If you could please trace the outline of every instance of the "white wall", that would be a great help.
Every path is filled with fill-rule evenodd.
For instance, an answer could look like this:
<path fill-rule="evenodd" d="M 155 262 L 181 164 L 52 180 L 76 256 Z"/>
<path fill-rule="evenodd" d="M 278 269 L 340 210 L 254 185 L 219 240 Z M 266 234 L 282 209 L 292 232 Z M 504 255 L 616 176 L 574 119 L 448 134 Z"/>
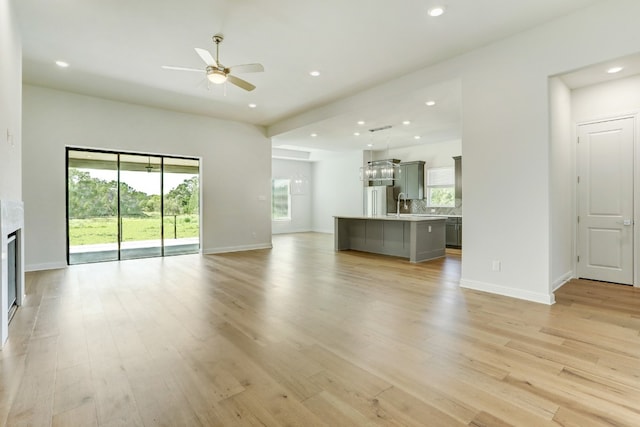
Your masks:
<path fill-rule="evenodd" d="M 363 184 L 360 180 L 360 168 L 363 164 L 363 151 L 352 151 L 347 152 L 326 153 L 322 154 L 314 153 L 316 161 L 312 164 L 312 225 L 313 231 L 330 233 L 334 233 L 334 215 L 354 216 L 363 215 Z"/>
<path fill-rule="evenodd" d="M 22 62 L 21 41 L 11 0 L 0 0 L 0 199 L 17 200 L 22 200 L 21 165 L 21 124 L 22 102 L 21 96 L 22 86 Z"/>
<path fill-rule="evenodd" d="M 547 77 L 637 52 L 640 29 L 635 18 L 640 14 L 640 2 L 625 0 L 600 2 L 569 16 L 475 52 L 464 59 L 474 61 L 475 66 L 466 63 L 463 80 L 463 143 L 465 195 L 465 256 L 463 262 L 462 285 L 541 302 L 554 302 L 551 291 L 553 273 L 550 261 L 558 255 L 552 242 L 551 207 L 553 178 L 550 159 L 554 155 L 550 143 L 550 105 Z M 502 260 L 502 272 L 491 272 L 491 259 Z M 509 199 L 508 209 L 504 209 L 499 202 L 506 195 Z"/>
<path fill-rule="evenodd" d="M 266 247 L 271 247 L 270 194 L 271 166 L 271 146 L 262 129 L 251 125 L 134 105 L 33 86 L 25 85 L 23 89 L 23 187 L 26 235 L 25 250 L 27 269 L 38 269 L 64 266 L 66 250 L 65 226 L 65 145 L 162 154 L 201 157 L 202 216 L 202 232 L 201 239 L 203 252 L 210 253 Z"/>
<path fill-rule="evenodd" d="M 575 257 L 575 233 L 576 229 L 575 196 L 575 140 L 572 136 L 571 95 L 569 88 L 558 78 L 550 78 L 549 82 L 550 104 L 550 208 L 550 249 L 549 253 L 551 266 L 550 285 L 550 292 L 554 291 L 574 275 L 573 269 Z"/>
<path fill-rule="evenodd" d="M 573 90 L 571 93 L 571 99 L 572 117 L 573 123 L 581 123 L 601 119 L 613 118 L 629 114 L 637 114 L 640 110 L 640 75 L 627 78 L 621 79 L 587 87 Z"/>
<path fill-rule="evenodd" d="M 355 110 L 416 87 L 424 87 L 454 78 L 460 79 L 462 85 L 464 214 L 465 244 L 462 266 L 462 286 L 545 303 L 553 303 L 554 297 L 550 291 L 552 272 L 550 259 L 555 256 L 551 242 L 551 187 L 550 110 L 548 77 L 638 52 L 640 4 L 637 0 L 611 0 L 600 2 L 557 20 L 397 79 L 350 97 L 275 124 L 268 129 L 270 135 Z M 501 261 L 501 271 L 492 271 L 493 260 Z"/>
<path fill-rule="evenodd" d="M 279 221 L 272 221 L 272 233 L 275 234 L 301 232 L 311 231 L 312 227 L 312 197 L 311 193 L 312 183 L 311 184 L 312 171 L 311 162 L 279 159 L 272 159 L 272 177 L 288 179 L 292 180 L 291 207 L 291 220 Z M 298 189 L 295 188 L 294 180 L 302 178 L 302 182 Z"/>

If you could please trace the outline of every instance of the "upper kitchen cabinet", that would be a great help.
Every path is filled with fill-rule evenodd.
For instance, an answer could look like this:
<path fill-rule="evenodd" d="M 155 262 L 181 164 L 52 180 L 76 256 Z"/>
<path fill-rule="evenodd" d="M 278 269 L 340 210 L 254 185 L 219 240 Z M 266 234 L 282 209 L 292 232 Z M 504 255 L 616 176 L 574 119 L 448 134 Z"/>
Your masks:
<path fill-rule="evenodd" d="M 402 192 L 407 199 L 424 199 L 424 175 L 425 161 L 402 162 L 400 164 L 399 176 L 395 181 L 396 194 Z"/>

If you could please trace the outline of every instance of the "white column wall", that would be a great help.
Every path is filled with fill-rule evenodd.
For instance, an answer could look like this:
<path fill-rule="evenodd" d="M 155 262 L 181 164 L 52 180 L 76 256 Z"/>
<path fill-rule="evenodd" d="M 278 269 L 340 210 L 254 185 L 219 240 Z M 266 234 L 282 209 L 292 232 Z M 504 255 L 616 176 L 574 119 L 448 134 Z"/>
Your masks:
<path fill-rule="evenodd" d="M 23 120 L 24 139 L 23 150 L 23 188 L 25 207 L 25 248 L 26 266 L 27 270 L 61 267 L 66 265 L 65 146 L 85 147 L 160 154 L 193 156 L 201 158 L 201 239 L 203 252 L 210 253 L 271 247 L 270 194 L 271 164 L 271 145 L 261 128 L 251 125 L 112 101 L 34 86 L 24 85 Z"/>
<path fill-rule="evenodd" d="M 359 180 L 360 168 L 363 164 L 363 151 L 358 151 L 327 153 L 321 154 L 313 152 L 315 161 L 312 166 L 312 205 L 313 209 L 312 216 L 312 231 L 328 233 L 334 233 L 334 215 L 341 215 L 347 216 L 354 215 L 363 215 L 363 183 Z"/>
<path fill-rule="evenodd" d="M 463 152 L 464 166 L 462 170 L 464 186 L 464 255 L 461 286 L 551 304 L 552 296 L 549 292 L 549 208 L 548 191 L 549 171 L 548 100 L 547 77 L 532 67 L 526 55 L 536 55 L 536 51 L 521 52 L 519 42 L 497 47 L 475 55 L 484 59 L 474 61 L 475 67 L 466 70 L 463 80 Z M 492 270 L 495 260 L 501 264 L 499 271 Z M 505 51 L 510 51 L 511 55 L 505 57 Z"/>
<path fill-rule="evenodd" d="M 550 213 L 550 261 L 551 265 L 550 284 L 550 292 L 554 291 L 574 276 L 576 227 L 575 184 L 576 175 L 575 166 L 575 140 L 572 136 L 571 103 L 571 93 L 569 89 L 558 77 L 549 79 L 550 107 L 550 194 L 551 198 Z"/>

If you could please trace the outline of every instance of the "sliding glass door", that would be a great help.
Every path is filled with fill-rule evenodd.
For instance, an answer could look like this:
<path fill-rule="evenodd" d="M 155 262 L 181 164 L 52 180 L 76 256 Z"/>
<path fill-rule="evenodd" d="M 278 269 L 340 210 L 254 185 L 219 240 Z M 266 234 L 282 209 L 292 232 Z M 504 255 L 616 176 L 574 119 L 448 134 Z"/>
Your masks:
<path fill-rule="evenodd" d="M 191 253 L 199 252 L 199 161 L 194 159 L 142 154 L 119 153 L 91 150 L 67 149 L 67 209 L 68 263 L 74 264 Z"/>
<path fill-rule="evenodd" d="M 190 159 L 164 158 L 163 207 L 164 229 L 164 246 L 165 254 L 169 255 L 191 253 L 199 249 L 199 193 L 199 160 Z"/>
<path fill-rule="evenodd" d="M 68 151 L 67 189 L 68 223 L 68 255 L 70 264 L 93 262 L 119 260 L 118 194 L 118 156 L 112 153 L 84 152 Z"/>
<path fill-rule="evenodd" d="M 126 259 L 162 256 L 162 221 L 160 207 L 157 203 L 158 197 L 153 196 L 161 194 L 162 184 L 162 157 L 120 154 L 120 194 L 119 198 L 120 208 L 121 254 L 121 259 Z"/>

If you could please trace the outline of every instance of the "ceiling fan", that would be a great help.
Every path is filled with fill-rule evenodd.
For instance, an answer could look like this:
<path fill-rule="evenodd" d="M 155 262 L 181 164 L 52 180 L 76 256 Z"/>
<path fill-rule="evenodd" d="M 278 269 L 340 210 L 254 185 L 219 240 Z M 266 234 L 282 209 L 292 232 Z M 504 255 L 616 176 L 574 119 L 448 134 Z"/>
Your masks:
<path fill-rule="evenodd" d="M 219 61 L 219 45 L 224 39 L 223 34 L 215 34 L 212 39 L 216 46 L 216 52 L 215 59 L 207 49 L 195 48 L 196 52 L 205 63 L 206 67 L 204 70 L 195 68 L 163 65 L 161 68 L 171 70 L 201 72 L 205 72 L 208 80 L 212 83 L 217 84 L 221 84 L 227 81 L 245 90 L 250 91 L 255 89 L 254 85 L 246 81 L 235 76 L 234 73 L 240 73 L 263 72 L 265 68 L 260 64 L 256 63 L 250 64 L 245 64 L 228 67 L 223 66 Z"/>

